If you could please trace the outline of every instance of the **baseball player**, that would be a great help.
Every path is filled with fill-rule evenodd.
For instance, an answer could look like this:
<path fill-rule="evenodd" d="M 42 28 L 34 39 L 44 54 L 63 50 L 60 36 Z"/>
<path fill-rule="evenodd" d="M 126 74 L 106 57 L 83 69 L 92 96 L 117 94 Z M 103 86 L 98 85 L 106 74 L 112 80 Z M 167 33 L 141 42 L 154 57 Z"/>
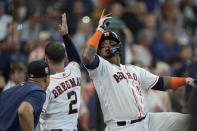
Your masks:
<path fill-rule="evenodd" d="M 90 78 L 92 79 L 98 95 L 100 102 L 102 111 L 104 116 L 104 120 L 107 126 L 106 130 L 111 131 L 176 131 L 186 131 L 188 124 L 188 120 L 189 115 L 177 113 L 148 113 L 143 103 L 143 99 L 142 88 L 148 90 L 152 89 L 159 90 L 174 89 L 184 85 L 189 84 L 195 87 L 196 80 L 191 78 L 177 77 L 163 77 L 157 76 L 139 67 L 132 65 L 124 65 L 120 64 L 121 45 L 119 37 L 114 32 L 108 31 L 104 31 L 103 27 L 105 26 L 104 21 L 111 18 L 109 14 L 105 15 L 103 10 L 99 23 L 99 25 L 96 31 L 87 43 L 82 58 L 85 65 L 89 73 Z M 95 54 L 98 53 L 99 55 Z"/>
<path fill-rule="evenodd" d="M 45 91 L 49 84 L 49 69 L 48 65 L 45 61 L 39 60 L 40 61 L 35 61 L 29 64 L 28 69 L 28 81 L 17 85 L 8 89 L 0 94 L 0 131 L 34 131 L 35 128 L 39 120 L 40 114 L 42 110 L 42 107 L 44 103 L 46 95 Z"/>
<path fill-rule="evenodd" d="M 46 91 L 46 100 L 44 104 L 42 114 L 41 112 L 40 126 L 41 130 L 44 131 L 50 131 L 54 130 L 63 131 L 73 131 L 77 130 L 77 122 L 80 105 L 80 90 L 81 76 L 79 64 L 80 64 L 80 58 L 75 47 L 70 38 L 68 34 L 68 30 L 66 20 L 66 15 L 65 12 L 62 16 L 62 23 L 59 27 L 60 34 L 62 35 L 64 42 L 64 47 L 62 44 L 53 42 L 48 44 L 45 49 L 45 58 L 51 68 L 56 71 L 56 74 L 50 76 L 50 84 L 47 90 Z M 66 50 L 68 59 L 69 63 L 64 69 L 65 51 Z"/>

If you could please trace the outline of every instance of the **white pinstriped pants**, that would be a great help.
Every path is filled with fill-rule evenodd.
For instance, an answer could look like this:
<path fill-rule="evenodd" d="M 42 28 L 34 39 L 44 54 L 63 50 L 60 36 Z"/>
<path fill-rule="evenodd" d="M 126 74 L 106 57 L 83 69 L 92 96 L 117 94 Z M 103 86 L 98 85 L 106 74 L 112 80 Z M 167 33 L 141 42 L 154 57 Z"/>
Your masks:
<path fill-rule="evenodd" d="M 187 130 L 189 126 L 190 120 L 189 121 L 190 115 L 186 114 L 184 114 L 173 112 L 162 112 L 160 113 L 148 113 L 145 119 L 139 122 L 137 122 L 133 124 L 128 124 L 125 126 L 117 126 L 117 123 L 109 124 L 107 124 L 105 131 L 187 131 Z"/>

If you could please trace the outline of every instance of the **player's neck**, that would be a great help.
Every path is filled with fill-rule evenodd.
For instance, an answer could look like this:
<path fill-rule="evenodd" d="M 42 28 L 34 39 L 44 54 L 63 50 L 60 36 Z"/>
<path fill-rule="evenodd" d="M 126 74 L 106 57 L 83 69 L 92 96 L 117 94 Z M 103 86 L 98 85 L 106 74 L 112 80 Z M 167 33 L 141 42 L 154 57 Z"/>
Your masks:
<path fill-rule="evenodd" d="M 120 66 L 120 56 L 119 55 L 115 55 L 117 56 L 113 56 L 112 58 L 106 59 L 112 64 L 116 64 L 114 65 Z"/>
<path fill-rule="evenodd" d="M 65 71 L 64 68 L 64 63 L 63 63 L 56 65 L 49 62 L 48 65 L 49 63 L 49 67 L 53 69 L 53 71 L 54 69 L 56 73 L 60 73 Z"/>
<path fill-rule="evenodd" d="M 26 81 L 31 82 L 37 84 L 44 90 L 42 83 L 38 80 L 40 78 L 28 78 L 28 80 Z"/>

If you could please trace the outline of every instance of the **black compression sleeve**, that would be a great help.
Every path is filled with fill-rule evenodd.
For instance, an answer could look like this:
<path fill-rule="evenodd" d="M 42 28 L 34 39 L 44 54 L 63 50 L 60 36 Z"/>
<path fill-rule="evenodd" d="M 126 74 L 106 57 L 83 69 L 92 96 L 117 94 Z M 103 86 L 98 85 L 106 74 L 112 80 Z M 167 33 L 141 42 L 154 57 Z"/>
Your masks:
<path fill-rule="evenodd" d="M 164 91 L 163 82 L 163 77 L 159 77 L 159 80 L 157 82 L 151 89 L 157 90 Z"/>
<path fill-rule="evenodd" d="M 81 62 L 80 57 L 76 48 L 69 35 L 67 35 L 69 34 L 65 35 L 64 34 L 63 39 L 65 46 L 67 54 L 67 55 L 69 62 L 74 61 L 78 63 L 79 65 Z"/>

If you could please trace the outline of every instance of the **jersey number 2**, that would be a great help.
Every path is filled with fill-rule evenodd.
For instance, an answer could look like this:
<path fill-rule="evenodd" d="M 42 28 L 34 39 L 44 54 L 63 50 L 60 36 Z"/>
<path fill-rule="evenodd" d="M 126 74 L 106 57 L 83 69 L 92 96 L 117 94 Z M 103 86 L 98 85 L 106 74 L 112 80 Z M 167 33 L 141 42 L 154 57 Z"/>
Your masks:
<path fill-rule="evenodd" d="M 72 106 L 76 104 L 77 104 L 77 95 L 75 91 L 70 91 L 72 92 L 68 92 L 67 95 L 68 99 L 71 99 L 71 95 L 72 97 L 74 94 L 75 99 L 70 102 L 69 107 L 69 114 L 77 113 L 78 111 L 78 109 L 73 109 Z"/>

